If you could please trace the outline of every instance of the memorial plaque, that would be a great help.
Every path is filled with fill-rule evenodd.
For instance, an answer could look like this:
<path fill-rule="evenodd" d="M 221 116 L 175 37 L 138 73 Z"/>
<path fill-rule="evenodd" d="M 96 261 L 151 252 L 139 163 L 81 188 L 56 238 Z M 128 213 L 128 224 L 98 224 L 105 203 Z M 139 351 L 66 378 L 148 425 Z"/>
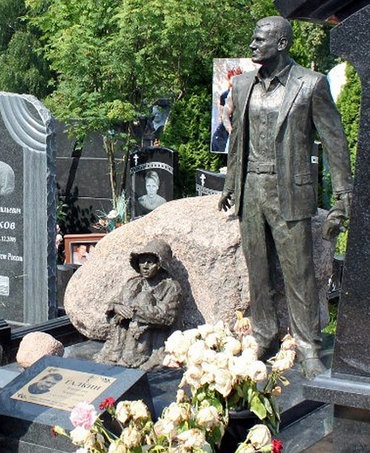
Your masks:
<path fill-rule="evenodd" d="M 164 147 L 147 147 L 130 154 L 129 162 L 130 186 L 129 191 L 130 195 L 131 215 L 133 219 L 144 215 L 150 212 L 164 203 L 173 199 L 174 193 L 174 178 L 177 168 L 177 152 Z"/>
<path fill-rule="evenodd" d="M 222 192 L 224 185 L 226 175 L 222 173 L 219 173 L 201 169 L 196 169 L 196 190 L 198 195 L 200 196 L 218 194 Z"/>
<path fill-rule="evenodd" d="M 75 451 L 76 447 L 72 445 L 70 441 L 59 437 L 55 440 L 50 433 L 51 426 L 58 425 L 69 431 L 74 428 L 69 418 L 71 410 L 79 402 L 86 401 L 93 405 L 98 414 L 104 413 L 99 409 L 99 405 L 106 397 L 113 397 L 116 401 L 123 400 L 133 400 L 142 399 L 153 412 L 153 405 L 148 382 L 147 374 L 141 370 L 135 370 L 117 366 L 108 366 L 89 361 L 64 358 L 53 356 L 45 356 L 8 384 L 0 392 L 0 451 L 2 446 L 1 440 L 6 439 L 5 445 L 14 445 L 14 443 L 33 445 L 31 451 L 43 451 L 42 448 L 50 448 L 54 451 Z"/>
<path fill-rule="evenodd" d="M 84 401 L 91 403 L 96 399 L 112 384 L 117 380 L 115 378 L 56 367 L 48 367 L 10 397 L 13 399 L 37 404 L 58 409 L 71 411 L 79 402 Z"/>
<path fill-rule="evenodd" d="M 56 315 L 56 261 L 55 238 L 56 209 L 55 150 L 53 143 L 53 121 L 49 111 L 33 96 L 22 95 L 0 92 L 0 277 L 0 316 L 8 320 L 23 323 L 33 323 L 42 322 Z"/>

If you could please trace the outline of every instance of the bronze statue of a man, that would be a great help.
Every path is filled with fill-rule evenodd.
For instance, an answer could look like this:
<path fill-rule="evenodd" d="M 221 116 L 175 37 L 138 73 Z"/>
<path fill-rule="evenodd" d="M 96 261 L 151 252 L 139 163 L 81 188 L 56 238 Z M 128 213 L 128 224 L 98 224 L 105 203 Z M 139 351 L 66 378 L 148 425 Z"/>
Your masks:
<path fill-rule="evenodd" d="M 232 124 L 226 181 L 218 208 L 226 211 L 235 202 L 235 210 L 240 220 L 242 244 L 249 271 L 251 314 L 254 332 L 260 348 L 260 356 L 264 355 L 276 341 L 278 334 L 278 320 L 272 298 L 273 294 L 270 256 L 272 248 L 276 249 L 283 273 L 291 332 L 297 342 L 298 356 L 306 377 L 310 379 L 325 369 L 318 356 L 321 343 L 318 293 L 315 280 L 312 247 L 311 217 L 317 212 L 317 201 L 311 168 L 314 134 L 318 132 L 329 162 L 334 194 L 343 211 L 341 215 L 348 217 L 351 198 L 352 182 L 348 149 L 339 114 L 332 99 L 326 77 L 297 64 L 288 56 L 293 37 L 292 27 L 286 19 L 278 16 L 271 16 L 258 21 L 250 45 L 252 52 L 252 61 L 261 65 L 259 69 L 234 77 L 228 109 L 232 114 Z M 336 226 L 333 221 L 328 229 Z"/>

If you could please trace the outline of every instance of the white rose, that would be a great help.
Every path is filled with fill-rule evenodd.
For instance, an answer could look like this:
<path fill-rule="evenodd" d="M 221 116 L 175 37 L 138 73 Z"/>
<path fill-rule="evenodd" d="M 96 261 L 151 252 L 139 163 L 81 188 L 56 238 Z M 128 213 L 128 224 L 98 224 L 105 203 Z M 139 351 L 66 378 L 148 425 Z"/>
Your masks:
<path fill-rule="evenodd" d="M 243 351 L 241 355 L 245 361 L 245 362 L 250 363 L 256 361 L 258 358 L 258 352 L 252 349 L 247 349 Z"/>
<path fill-rule="evenodd" d="M 201 379 L 204 375 L 204 372 L 202 368 L 196 365 L 191 365 L 185 372 L 183 376 L 183 378 L 181 382 L 180 387 L 183 387 L 186 383 L 192 386 L 196 389 L 198 389 L 201 385 Z"/>
<path fill-rule="evenodd" d="M 215 357 L 215 365 L 220 369 L 228 369 L 233 360 L 233 356 L 232 354 L 228 354 L 224 352 L 219 352 L 221 353 L 217 353 Z"/>
<path fill-rule="evenodd" d="M 250 429 L 246 440 L 250 442 L 253 447 L 257 450 L 258 450 L 267 445 L 271 444 L 271 434 L 269 430 L 266 426 L 262 424 L 259 424 L 254 426 Z"/>
<path fill-rule="evenodd" d="M 217 346 L 219 343 L 219 338 L 217 334 L 215 333 L 211 333 L 205 337 L 204 340 L 206 344 L 209 348 L 213 348 Z"/>
<path fill-rule="evenodd" d="M 202 364 L 202 368 L 203 372 L 202 376 L 200 377 L 200 381 L 201 385 L 214 383 L 216 376 L 216 374 L 220 371 L 215 363 L 208 363 L 206 362 Z"/>
<path fill-rule="evenodd" d="M 219 424 L 219 415 L 217 409 L 213 406 L 209 406 L 207 407 L 201 408 L 196 415 L 196 420 L 199 425 L 204 427 L 207 429 L 209 429 Z"/>
<path fill-rule="evenodd" d="M 151 416 L 148 409 L 144 402 L 140 400 L 136 401 L 132 401 L 130 405 L 130 411 L 132 416 L 134 420 L 147 419 Z"/>
<path fill-rule="evenodd" d="M 251 335 L 246 335 L 242 337 L 242 350 L 245 351 L 249 350 L 254 351 L 257 355 L 258 351 L 258 344 L 255 338 Z"/>
<path fill-rule="evenodd" d="M 163 435 L 168 436 L 171 440 L 172 438 L 173 440 L 176 435 L 177 431 L 176 426 L 172 421 L 170 421 L 163 419 L 159 419 L 154 425 L 154 430 L 156 434 L 158 437 Z"/>
<path fill-rule="evenodd" d="M 204 360 L 204 355 L 206 350 L 206 346 L 204 340 L 197 340 L 189 347 L 188 354 L 188 363 L 191 364 L 196 364 L 194 365 L 201 364 Z"/>
<path fill-rule="evenodd" d="M 195 329 L 190 329 L 183 331 L 183 333 L 184 337 L 190 341 L 192 343 L 199 337 L 199 333 L 198 329 L 194 328 Z"/>
<path fill-rule="evenodd" d="M 184 421 L 188 419 L 189 417 L 188 411 L 185 408 L 185 407 L 176 403 L 171 403 L 167 408 L 165 411 L 164 415 L 165 419 L 178 425 L 179 424 Z"/>
<path fill-rule="evenodd" d="M 236 355 L 240 353 L 242 349 L 242 346 L 240 341 L 235 338 L 231 336 L 227 336 L 224 343 L 224 348 L 225 352 L 232 353 L 230 354 Z"/>
<path fill-rule="evenodd" d="M 178 358 L 171 354 L 166 354 L 163 360 L 163 366 L 171 368 L 180 368 L 180 364 L 178 360 Z"/>
<path fill-rule="evenodd" d="M 204 339 L 209 335 L 212 333 L 214 333 L 214 326 L 210 324 L 206 324 L 202 325 L 199 325 L 197 329 L 203 339 Z"/>
<path fill-rule="evenodd" d="M 177 330 L 170 335 L 165 343 L 165 352 L 172 354 L 176 357 L 182 356 L 186 354 L 189 348 L 190 344 L 190 340 L 184 336 L 181 331 Z"/>
<path fill-rule="evenodd" d="M 292 367 L 292 363 L 290 359 L 288 358 L 284 358 L 277 360 L 273 363 L 272 367 L 272 371 L 278 372 L 282 373 L 288 370 Z"/>
<path fill-rule="evenodd" d="M 80 426 L 79 426 L 75 428 L 70 432 L 70 436 L 73 444 L 78 445 L 83 445 L 88 439 L 91 434 L 89 429 L 86 429 Z"/>
<path fill-rule="evenodd" d="M 203 363 L 205 362 L 211 364 L 215 362 L 216 358 L 217 351 L 210 349 L 206 349 L 204 352 L 203 359 Z"/>
<path fill-rule="evenodd" d="M 179 434 L 178 434 L 177 438 L 182 442 L 184 447 L 187 448 L 202 448 L 202 447 L 205 443 L 206 442 L 204 433 L 200 430 L 195 428 L 194 429 L 190 429 Z"/>
<path fill-rule="evenodd" d="M 296 351 L 288 349 L 290 350 L 280 350 L 276 357 L 271 361 L 272 365 L 272 369 L 273 371 L 282 372 L 286 371 L 294 366 L 295 352 Z"/>
<path fill-rule="evenodd" d="M 282 340 L 281 348 L 282 350 L 295 349 L 297 346 L 295 339 L 289 334 L 286 334 Z"/>
<path fill-rule="evenodd" d="M 187 398 L 185 393 L 184 390 L 180 389 L 178 389 L 176 395 L 176 401 L 178 404 L 184 402 Z"/>
<path fill-rule="evenodd" d="M 125 428 L 122 431 L 120 438 L 125 447 L 126 447 L 131 449 L 139 446 L 141 442 L 141 434 L 135 427 L 129 426 Z"/>
<path fill-rule="evenodd" d="M 116 417 L 118 421 L 124 424 L 127 422 L 130 416 L 129 407 L 129 403 L 125 401 L 121 401 L 123 402 L 119 402 L 116 407 Z"/>
<path fill-rule="evenodd" d="M 249 364 L 248 367 L 249 368 L 248 373 L 249 377 L 255 382 L 260 382 L 267 378 L 267 368 L 265 364 L 261 361 L 257 360 Z"/>
<path fill-rule="evenodd" d="M 252 326 L 251 322 L 249 318 L 243 316 L 242 312 L 237 312 L 237 318 L 238 318 L 234 325 L 234 331 L 239 335 L 250 335 L 252 332 Z"/>
<path fill-rule="evenodd" d="M 230 368 L 230 370 L 232 374 L 235 378 L 239 378 L 243 380 L 245 380 L 248 376 L 249 378 L 249 364 L 250 362 L 246 360 L 243 356 L 237 356 L 239 357 L 234 357 L 233 362 Z"/>
<path fill-rule="evenodd" d="M 232 377 L 231 373 L 227 370 L 219 370 L 215 377 L 215 381 L 214 384 L 210 385 L 210 388 L 213 388 L 220 393 L 225 397 L 226 397 L 231 393 L 232 389 Z"/>

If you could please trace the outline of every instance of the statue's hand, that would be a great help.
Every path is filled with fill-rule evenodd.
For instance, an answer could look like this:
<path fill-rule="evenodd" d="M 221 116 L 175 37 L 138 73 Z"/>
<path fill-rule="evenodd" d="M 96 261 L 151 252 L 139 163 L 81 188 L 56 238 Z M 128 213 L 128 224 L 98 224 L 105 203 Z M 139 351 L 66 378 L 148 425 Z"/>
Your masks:
<path fill-rule="evenodd" d="M 117 303 L 114 307 L 114 310 L 115 314 L 119 315 L 122 319 L 132 319 L 132 318 L 134 314 L 133 310 L 130 306 L 118 304 Z"/>
<path fill-rule="evenodd" d="M 330 240 L 334 239 L 342 232 L 346 229 L 344 225 L 346 219 L 348 219 L 350 206 L 350 196 L 342 198 L 339 198 L 335 204 L 330 210 L 324 223 L 323 228 L 323 232 L 322 237 L 326 240 Z M 350 195 L 348 194 L 342 194 L 341 197 L 344 195 Z"/>
<path fill-rule="evenodd" d="M 223 210 L 226 211 L 231 208 L 231 207 L 234 203 L 233 199 L 232 198 L 232 193 L 227 191 L 228 192 L 222 192 L 222 194 L 218 203 L 218 209 L 219 211 Z"/>

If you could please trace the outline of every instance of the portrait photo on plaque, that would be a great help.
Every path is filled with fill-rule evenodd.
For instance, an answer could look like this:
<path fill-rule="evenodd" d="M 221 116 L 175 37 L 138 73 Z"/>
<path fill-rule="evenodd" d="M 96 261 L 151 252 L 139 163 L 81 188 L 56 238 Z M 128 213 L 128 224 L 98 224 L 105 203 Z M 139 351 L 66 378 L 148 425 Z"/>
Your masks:
<path fill-rule="evenodd" d="M 148 147 L 135 152 L 130 155 L 130 190 L 131 214 L 132 218 L 138 218 L 151 212 L 165 203 L 173 199 L 174 185 L 174 175 L 176 171 L 177 155 L 175 151 L 162 147 Z"/>
<path fill-rule="evenodd" d="M 212 100 L 212 113 L 211 138 L 210 151 L 216 153 L 228 153 L 228 145 L 229 133 L 231 125 L 230 120 L 231 112 L 228 113 L 227 98 L 232 88 L 232 81 L 233 77 L 239 75 L 244 72 L 253 70 L 257 66 L 248 58 L 217 58 L 213 60 Z"/>
<path fill-rule="evenodd" d="M 23 401 L 62 410 L 69 411 L 73 409 L 80 401 L 92 402 L 108 389 L 116 380 L 114 377 L 105 376 L 58 367 L 49 366 L 33 378 L 10 397 L 13 399 Z"/>

